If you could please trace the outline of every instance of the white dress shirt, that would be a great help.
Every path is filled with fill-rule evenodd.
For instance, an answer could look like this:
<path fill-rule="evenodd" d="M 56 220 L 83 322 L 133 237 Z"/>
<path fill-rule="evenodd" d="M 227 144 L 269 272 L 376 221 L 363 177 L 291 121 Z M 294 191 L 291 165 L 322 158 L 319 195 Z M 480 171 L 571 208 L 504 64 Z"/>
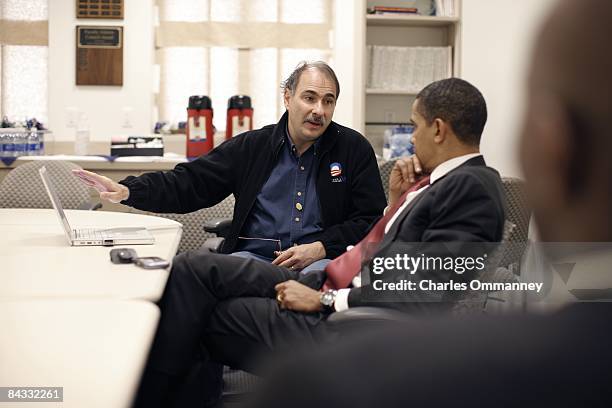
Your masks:
<path fill-rule="evenodd" d="M 437 166 L 432 172 L 430 176 L 430 184 L 425 186 L 418 190 L 412 192 L 407 195 L 403 204 L 396 212 L 389 221 L 385 227 L 385 233 L 386 235 L 399 216 L 414 199 L 416 197 L 428 188 L 432 184 L 444 176 L 451 171 L 463 164 L 467 161 L 475 157 L 480 156 L 479 152 L 470 154 L 459 156 L 446 161 Z M 348 297 L 350 290 L 348 287 L 343 289 L 339 289 L 334 304 L 335 311 L 340 311 L 348 309 Z M 353 287 L 361 287 L 361 273 L 358 273 L 352 281 Z"/>

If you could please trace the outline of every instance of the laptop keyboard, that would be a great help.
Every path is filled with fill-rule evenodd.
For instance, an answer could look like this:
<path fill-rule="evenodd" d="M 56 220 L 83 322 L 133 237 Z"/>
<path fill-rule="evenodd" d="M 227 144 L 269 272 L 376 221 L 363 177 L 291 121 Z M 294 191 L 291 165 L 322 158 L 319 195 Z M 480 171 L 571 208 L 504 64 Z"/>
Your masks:
<path fill-rule="evenodd" d="M 74 233 L 75 239 L 95 240 L 99 240 L 103 239 L 104 235 L 101 230 L 92 228 L 84 228 L 82 229 L 78 229 L 74 230 Z"/>

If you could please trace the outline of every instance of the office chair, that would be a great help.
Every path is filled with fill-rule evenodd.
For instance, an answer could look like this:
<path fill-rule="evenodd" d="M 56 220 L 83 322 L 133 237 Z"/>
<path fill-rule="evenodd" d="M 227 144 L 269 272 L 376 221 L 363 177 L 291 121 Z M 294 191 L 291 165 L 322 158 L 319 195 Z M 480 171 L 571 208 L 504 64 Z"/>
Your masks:
<path fill-rule="evenodd" d="M 235 201 L 232 195 L 214 207 L 216 210 L 202 225 L 205 232 L 207 233 L 208 237 L 201 246 L 202 248 L 206 248 L 213 252 L 219 252 L 230 229 L 232 221 L 234 205 Z"/>
<path fill-rule="evenodd" d="M 18 166 L 9 172 L 0 185 L 0 208 L 53 208 L 38 172 L 39 168 L 45 166 L 57 190 L 61 202 L 64 208 L 70 209 L 94 210 L 102 207 L 100 203 L 93 203 L 90 188 L 81 183 L 72 173 L 71 169 L 81 169 L 75 164 L 67 161 L 51 160 L 37 160 Z"/>
<path fill-rule="evenodd" d="M 223 381 L 224 385 L 223 389 L 222 398 L 223 403 L 227 406 L 233 403 L 237 404 L 246 402 L 248 399 L 262 382 L 262 378 L 241 370 L 233 369 L 227 366 L 223 366 Z"/>
<path fill-rule="evenodd" d="M 203 247 L 210 247 L 214 252 L 218 252 L 223 241 L 223 237 L 214 235 L 226 233 L 223 228 L 217 225 L 226 221 L 228 231 L 231 224 L 235 199 L 232 194 L 215 206 L 184 214 L 143 212 L 141 213 L 167 218 L 178 222 L 183 225 L 183 230 L 177 253 L 199 249 Z M 132 212 L 140 212 L 137 209 Z M 204 231 L 201 230 L 204 225 Z M 209 226 L 210 230 L 206 228 Z"/>
<path fill-rule="evenodd" d="M 529 225 L 531 214 L 531 210 L 528 204 L 525 183 L 523 180 L 511 177 L 502 177 L 502 183 L 505 194 L 507 206 L 506 211 L 506 219 L 515 225 L 513 232 L 509 236 L 500 265 L 505 266 L 512 270 L 515 274 L 519 274 L 519 267 L 522 256 L 527 246 Z"/>
<path fill-rule="evenodd" d="M 389 179 L 391 171 L 395 164 L 398 158 L 395 158 L 384 162 L 379 166 L 379 170 L 382 184 L 384 192 L 387 202 L 388 202 L 389 186 Z"/>

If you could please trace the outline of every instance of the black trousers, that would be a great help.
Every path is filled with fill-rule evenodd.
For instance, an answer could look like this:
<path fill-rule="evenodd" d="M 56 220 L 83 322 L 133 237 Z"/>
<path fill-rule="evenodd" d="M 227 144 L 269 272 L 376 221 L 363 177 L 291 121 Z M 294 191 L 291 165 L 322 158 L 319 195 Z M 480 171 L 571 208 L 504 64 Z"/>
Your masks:
<path fill-rule="evenodd" d="M 205 372 L 208 377 L 203 387 L 219 388 L 221 371 L 212 367 L 216 362 L 256 373 L 261 361 L 271 354 L 288 351 L 297 344 L 315 345 L 330 340 L 325 313 L 301 313 L 281 309 L 276 300 L 275 285 L 288 280 L 298 280 L 314 289 L 319 289 L 324 281 L 324 273 L 313 273 L 300 278 L 298 272 L 256 260 L 211 253 L 206 251 L 190 251 L 176 257 L 162 298 L 159 303 L 161 317 L 139 394 L 159 392 L 159 385 L 154 382 L 147 383 L 147 379 L 154 375 L 166 375 L 177 379 L 185 376 L 193 365 L 197 356 L 210 367 L 203 367 L 200 372 Z M 207 394 L 215 394 L 216 390 L 208 390 Z"/>

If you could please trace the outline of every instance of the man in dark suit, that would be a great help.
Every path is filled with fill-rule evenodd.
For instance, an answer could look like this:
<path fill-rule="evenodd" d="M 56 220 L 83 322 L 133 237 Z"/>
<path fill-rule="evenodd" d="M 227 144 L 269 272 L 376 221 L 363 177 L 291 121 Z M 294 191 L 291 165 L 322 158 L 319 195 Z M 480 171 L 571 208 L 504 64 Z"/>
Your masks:
<path fill-rule="evenodd" d="M 528 103 L 521 141 L 521 159 L 536 222 L 542 238 L 552 250 L 564 241 L 562 257 L 571 265 L 589 265 L 582 269 L 608 281 L 596 292 L 607 301 L 577 302 L 549 315 L 478 317 L 466 320 L 445 318 L 437 321 L 413 322 L 350 339 L 342 344 L 331 345 L 319 353 L 302 355 L 288 363 L 271 378 L 269 389 L 257 406 L 278 407 L 349 406 L 353 407 L 458 406 L 611 406 L 610 373 L 612 354 L 610 343 L 611 304 L 609 300 L 612 256 L 612 139 L 609 134 L 612 114 L 612 53 L 603 52 L 612 36 L 612 2 L 605 0 L 562 0 L 557 5 L 541 31 L 533 56 L 529 79 Z M 550 262 L 555 263 L 559 250 L 547 253 Z"/>
<path fill-rule="evenodd" d="M 336 338 L 329 328 L 326 320 L 331 313 L 375 301 L 377 305 L 414 310 L 414 304 L 421 309 L 441 302 L 431 302 L 431 296 L 443 295 L 445 291 L 426 292 L 428 302 L 422 304 L 408 294 L 392 301 L 371 296 L 373 284 L 362 284 L 360 277 L 361 257 L 366 256 L 362 271 L 369 270 L 376 258 L 392 258 L 406 254 L 404 243 L 495 242 L 500 240 L 504 222 L 504 204 L 501 181 L 497 172 L 487 167 L 478 149 L 487 114 L 484 98 L 476 88 L 461 79 L 453 78 L 432 83 L 418 94 L 412 110 L 416 158 L 399 160 L 390 177 L 390 205 L 385 216 L 373 228 L 370 234 L 379 233 L 363 248 L 359 245 L 330 264 L 326 270 L 305 275 L 284 267 L 216 254 L 188 252 L 175 258 L 172 271 L 160 304 L 161 318 L 136 406 L 172 405 L 173 393 L 199 348 L 204 360 L 224 363 L 233 367 L 257 372 L 261 358 L 292 348 L 298 340 L 312 346 L 332 342 Z M 391 283 L 411 275 L 422 279 L 426 272 L 421 268 L 413 274 L 389 274 Z M 455 271 L 432 272 L 431 280 L 441 282 L 450 279 Z M 344 262 L 362 250 L 354 268 Z M 218 378 L 211 378 L 204 387 L 219 384 Z M 372 245 L 377 247 L 371 261 L 368 255 Z"/>

